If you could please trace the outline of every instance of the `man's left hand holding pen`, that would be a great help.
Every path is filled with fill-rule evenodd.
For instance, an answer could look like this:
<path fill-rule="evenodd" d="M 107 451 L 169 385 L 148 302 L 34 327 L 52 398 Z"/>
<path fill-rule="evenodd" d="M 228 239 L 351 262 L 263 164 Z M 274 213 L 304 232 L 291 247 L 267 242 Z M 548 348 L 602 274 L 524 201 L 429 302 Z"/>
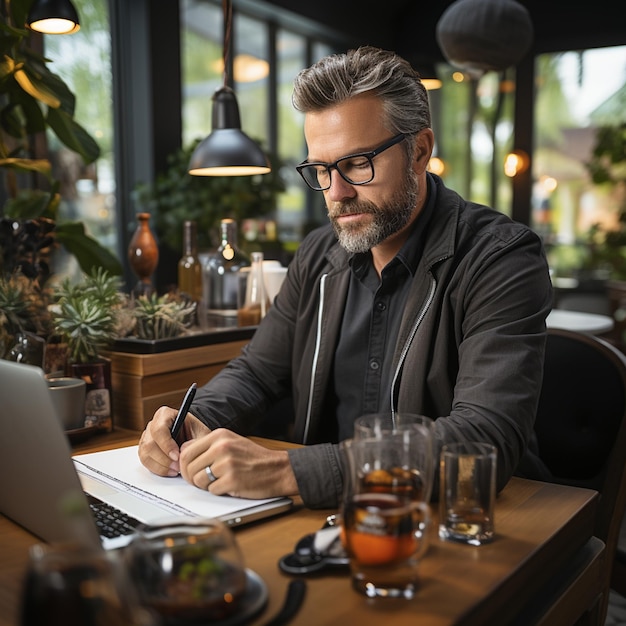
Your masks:
<path fill-rule="evenodd" d="M 178 410 L 164 405 L 158 409 L 142 434 L 139 444 L 139 457 L 143 465 L 156 474 L 163 476 L 178 476 L 180 472 L 180 449 L 188 440 L 200 437 L 211 432 L 209 428 L 196 418 L 189 411 L 197 389 L 197 385 L 194 381 L 188 389 Z"/>

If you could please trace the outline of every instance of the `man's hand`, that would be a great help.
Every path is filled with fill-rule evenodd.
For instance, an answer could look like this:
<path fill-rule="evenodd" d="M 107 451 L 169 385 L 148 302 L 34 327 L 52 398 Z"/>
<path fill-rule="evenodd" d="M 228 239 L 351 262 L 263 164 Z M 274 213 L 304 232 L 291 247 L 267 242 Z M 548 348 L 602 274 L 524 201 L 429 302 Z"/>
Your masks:
<path fill-rule="evenodd" d="M 296 495 L 298 492 L 296 480 L 286 451 L 270 450 L 254 442 L 227 429 L 218 428 L 203 436 L 183 443 L 180 450 L 180 470 L 183 477 L 189 482 L 216 495 L 227 495 L 246 498 L 263 498 Z M 211 476 L 205 471 L 208 466 Z"/>
<path fill-rule="evenodd" d="M 172 425 L 177 414 L 177 410 L 163 405 L 155 413 L 152 419 L 146 426 L 139 443 L 139 458 L 143 465 L 153 473 L 163 476 L 177 476 L 180 472 L 180 451 L 178 445 L 170 433 Z M 211 431 L 208 427 L 190 413 L 188 413 L 182 428 L 179 439 L 184 441 L 205 435 Z"/>

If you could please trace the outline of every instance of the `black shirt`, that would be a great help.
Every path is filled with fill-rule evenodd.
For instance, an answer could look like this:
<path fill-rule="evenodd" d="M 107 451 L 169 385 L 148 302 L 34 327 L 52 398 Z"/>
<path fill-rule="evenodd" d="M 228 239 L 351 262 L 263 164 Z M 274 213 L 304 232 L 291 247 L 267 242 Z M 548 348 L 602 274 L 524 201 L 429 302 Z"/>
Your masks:
<path fill-rule="evenodd" d="M 398 253 L 382 271 L 380 280 L 373 265 L 371 252 L 355 254 L 350 258 L 351 276 L 338 345 L 335 354 L 333 380 L 338 442 L 352 436 L 354 420 L 361 415 L 378 412 L 391 412 L 392 361 L 407 295 L 422 252 L 427 225 L 435 202 L 435 187 L 428 175 L 428 197 L 425 207 L 416 220 L 407 240 Z"/>

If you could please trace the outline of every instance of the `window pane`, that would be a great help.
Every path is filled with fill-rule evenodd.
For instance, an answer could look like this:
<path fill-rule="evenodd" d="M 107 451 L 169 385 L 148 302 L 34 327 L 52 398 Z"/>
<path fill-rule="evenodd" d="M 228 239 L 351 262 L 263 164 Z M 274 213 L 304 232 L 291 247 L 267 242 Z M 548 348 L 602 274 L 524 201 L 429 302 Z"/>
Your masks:
<path fill-rule="evenodd" d="M 269 65 L 268 58 L 268 27 L 265 23 L 241 14 L 237 14 L 234 26 L 235 34 L 235 48 L 233 62 L 233 68 L 234 88 L 236 92 L 240 110 L 242 128 L 247 135 L 255 140 L 261 141 L 264 148 L 268 148 L 269 119 L 268 112 Z"/>
<path fill-rule="evenodd" d="M 626 89 L 626 46 L 542 55 L 536 59 L 537 93 L 535 107 L 535 149 L 533 163 L 533 226 L 544 238 L 550 250 L 550 263 L 557 277 L 572 276 L 589 261 L 589 231 L 597 223 L 603 229 L 615 229 L 618 224 L 619 199 L 615 186 L 593 184 L 588 167 L 596 141 L 598 128 L 606 125 L 614 127 L 626 121 L 623 103 L 623 95 Z"/>
<path fill-rule="evenodd" d="M 302 227 L 306 199 L 304 186 L 294 166 L 303 160 L 306 150 L 303 133 L 303 117 L 292 105 L 291 100 L 293 88 L 293 81 L 297 73 L 306 65 L 306 42 L 303 37 L 285 30 L 280 30 L 277 36 L 278 84 L 278 136 L 279 156 L 285 165 L 282 173 L 287 189 L 286 193 L 281 195 L 277 216 L 281 241 L 287 246 L 291 242 L 298 242 L 302 236 Z"/>
<path fill-rule="evenodd" d="M 222 37 L 223 19 L 221 7 L 211 3 L 194 0 L 184 0 L 181 4 L 181 44 L 182 48 L 181 59 L 182 68 L 183 110 L 182 118 L 183 130 L 183 146 L 187 147 L 194 139 L 206 137 L 211 132 L 212 95 L 223 84 Z"/>
<path fill-rule="evenodd" d="M 118 256 L 118 241 L 116 227 L 116 218 L 112 110 L 111 49 L 107 0 L 74 0 L 81 22 L 81 29 L 75 34 L 63 36 L 44 36 L 45 55 L 53 61 L 49 68 L 64 80 L 76 97 L 75 119 L 98 142 L 102 156 L 94 163 L 86 166 L 78 155 L 59 142 L 55 135 L 48 133 L 50 157 L 53 165 L 53 174 L 61 183 L 61 203 L 59 209 L 59 221 L 76 220 L 83 222 L 88 233 Z M 58 274 L 78 273 L 76 259 L 60 257 L 56 270 Z"/>

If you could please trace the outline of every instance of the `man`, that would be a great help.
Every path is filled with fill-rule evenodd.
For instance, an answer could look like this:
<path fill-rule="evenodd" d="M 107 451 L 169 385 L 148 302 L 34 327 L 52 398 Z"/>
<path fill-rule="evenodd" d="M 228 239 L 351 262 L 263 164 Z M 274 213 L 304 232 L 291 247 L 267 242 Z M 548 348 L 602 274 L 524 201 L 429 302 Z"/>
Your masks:
<path fill-rule="evenodd" d="M 160 407 L 143 433 L 139 455 L 145 467 L 160 475 L 177 475 L 211 493 L 253 498 L 300 494 L 308 507 L 337 507 L 343 487 L 337 442 L 351 436 L 353 420 L 363 413 L 397 411 L 423 414 L 435 419 L 436 457 L 443 442 L 475 439 L 496 444 L 499 453 L 498 488 L 502 488 L 520 464 L 532 439 L 533 422 L 542 378 L 546 318 L 551 306 L 551 284 L 540 239 L 531 230 L 490 209 L 464 200 L 426 170 L 434 145 L 427 94 L 416 72 L 396 54 L 369 47 L 326 58 L 296 76 L 293 105 L 305 114 L 304 128 L 309 158 L 297 168 L 307 184 L 323 193 L 331 223 L 306 236 L 294 257 L 278 297 L 245 350 L 197 393 L 184 426 L 184 444 L 179 449 L 168 433 L 176 410 Z M 267 408 L 292 393 L 295 414 L 294 439 L 307 446 L 289 451 L 269 451 L 244 437 Z"/>

